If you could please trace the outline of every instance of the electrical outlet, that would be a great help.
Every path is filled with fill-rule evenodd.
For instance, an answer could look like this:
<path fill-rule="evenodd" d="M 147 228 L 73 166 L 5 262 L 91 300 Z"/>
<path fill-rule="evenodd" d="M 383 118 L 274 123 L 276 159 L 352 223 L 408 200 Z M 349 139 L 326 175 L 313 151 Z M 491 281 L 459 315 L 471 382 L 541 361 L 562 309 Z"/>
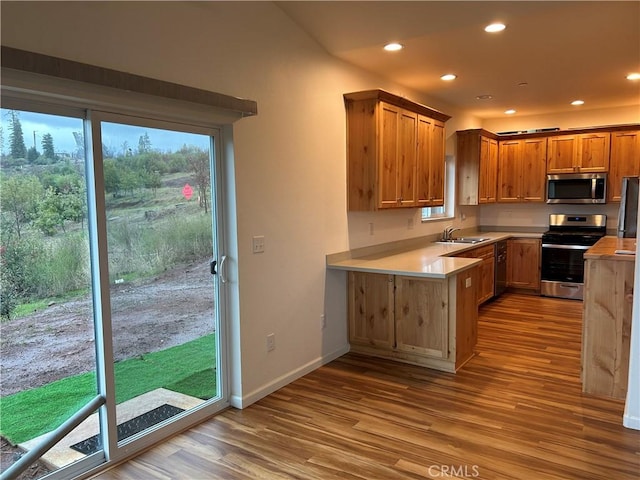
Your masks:
<path fill-rule="evenodd" d="M 275 334 L 273 333 L 267 335 L 266 343 L 268 352 L 275 350 Z"/>
<path fill-rule="evenodd" d="M 411 230 L 414 228 L 414 220 L 413 218 L 409 218 L 407 223 L 407 227 L 410 231 Z"/>
<path fill-rule="evenodd" d="M 259 253 L 263 253 L 265 250 L 265 237 L 263 236 L 254 236 L 252 239 L 252 251 L 254 254 Z"/>
<path fill-rule="evenodd" d="M 369 226 L 369 235 L 374 235 L 374 222 L 373 224 L 372 222 L 368 224 Z"/>
<path fill-rule="evenodd" d="M 326 319 L 325 314 L 321 314 L 320 316 L 321 324 L 321 328 L 323 331 L 326 327 Z"/>
<path fill-rule="evenodd" d="M 465 286 L 466 288 L 470 288 L 472 285 L 472 281 L 471 277 L 465 279 Z"/>

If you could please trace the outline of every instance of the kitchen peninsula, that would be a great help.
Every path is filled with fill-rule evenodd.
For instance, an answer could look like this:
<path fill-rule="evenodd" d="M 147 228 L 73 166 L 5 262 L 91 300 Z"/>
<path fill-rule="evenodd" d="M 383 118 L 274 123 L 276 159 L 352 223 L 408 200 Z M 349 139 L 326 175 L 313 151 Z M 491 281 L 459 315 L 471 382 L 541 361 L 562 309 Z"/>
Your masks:
<path fill-rule="evenodd" d="M 424 366 L 448 372 L 456 372 L 473 356 L 477 338 L 478 296 L 477 292 L 480 282 L 481 259 L 456 256 L 462 253 L 509 238 L 512 234 L 493 232 L 483 234 L 484 241 L 476 244 L 440 243 L 424 239 L 408 245 L 371 247 L 327 256 L 327 268 L 348 271 L 348 314 L 350 351 Z"/>
<path fill-rule="evenodd" d="M 627 391 L 634 280 L 635 255 L 614 253 L 618 251 L 636 252 L 636 239 L 607 236 L 600 240 L 585 253 L 585 286 L 582 355 L 582 382 L 583 392 L 595 395 L 624 399 Z"/>

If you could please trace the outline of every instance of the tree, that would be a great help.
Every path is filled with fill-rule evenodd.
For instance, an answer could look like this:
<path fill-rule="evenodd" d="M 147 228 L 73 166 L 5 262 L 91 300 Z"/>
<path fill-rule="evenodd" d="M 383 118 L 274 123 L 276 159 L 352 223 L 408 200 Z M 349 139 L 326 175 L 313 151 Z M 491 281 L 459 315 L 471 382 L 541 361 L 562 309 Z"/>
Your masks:
<path fill-rule="evenodd" d="M 60 196 L 56 194 L 54 188 L 50 187 L 46 190 L 44 199 L 40 204 L 37 218 L 35 221 L 35 225 L 46 235 L 51 236 L 55 234 L 58 226 L 64 227 L 63 223 L 64 221 L 62 214 L 62 204 Z"/>
<path fill-rule="evenodd" d="M 113 159 L 105 159 L 103 166 L 105 190 L 108 193 L 112 193 L 114 197 L 117 197 L 122 187 L 121 174 L 121 170 L 118 168 L 117 161 Z"/>
<path fill-rule="evenodd" d="M 22 158 L 26 158 L 27 154 L 27 150 L 24 141 L 22 127 L 19 118 L 19 113 L 14 110 L 10 110 L 9 113 L 10 121 L 9 125 L 10 133 L 10 155 L 15 159 Z"/>
<path fill-rule="evenodd" d="M 208 210 L 209 200 L 208 200 L 210 181 L 210 171 L 209 156 L 207 152 L 194 147 L 188 147 L 188 152 L 186 152 L 187 161 L 190 169 L 194 174 L 194 182 L 198 191 L 199 206 L 205 209 L 205 214 Z"/>
<path fill-rule="evenodd" d="M 139 154 L 147 153 L 151 151 L 151 146 L 150 137 L 149 139 L 148 133 L 145 132 L 144 135 L 139 136 L 138 153 Z"/>
<path fill-rule="evenodd" d="M 27 152 L 27 157 L 26 157 L 29 163 L 33 163 L 37 160 L 40 155 L 36 148 L 34 147 L 30 147 Z"/>
<path fill-rule="evenodd" d="M 55 159 L 55 153 L 54 149 L 53 138 L 51 134 L 47 133 L 42 136 L 42 142 L 43 156 L 48 159 Z"/>
<path fill-rule="evenodd" d="M 39 180 L 33 176 L 24 176 L 20 175 L 2 179 L 2 187 L 0 191 L 0 199 L 2 212 L 11 212 L 13 219 L 13 224 L 18 238 L 20 238 L 21 232 L 21 225 L 31 219 L 36 215 L 39 202 L 43 194 L 43 187 Z"/>

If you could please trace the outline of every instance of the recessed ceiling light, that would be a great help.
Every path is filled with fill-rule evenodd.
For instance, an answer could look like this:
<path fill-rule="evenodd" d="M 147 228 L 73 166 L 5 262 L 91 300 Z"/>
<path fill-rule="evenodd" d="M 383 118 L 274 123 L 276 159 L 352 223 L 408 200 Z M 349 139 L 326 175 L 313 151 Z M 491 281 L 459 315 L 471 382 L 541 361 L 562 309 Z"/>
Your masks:
<path fill-rule="evenodd" d="M 512 115 L 516 113 L 516 110 L 514 109 L 509 109 L 504 112 L 504 113 L 508 115 Z"/>
<path fill-rule="evenodd" d="M 500 23 L 493 23 L 485 27 L 485 32 L 491 33 L 495 33 L 503 31 L 506 27 L 504 24 Z"/>
<path fill-rule="evenodd" d="M 571 102 L 571 105 L 578 106 L 583 105 L 585 102 L 582 100 L 575 100 Z"/>
<path fill-rule="evenodd" d="M 476 99 L 481 100 L 489 100 L 493 99 L 493 96 L 489 94 L 482 94 L 484 95 L 480 95 L 476 96 Z"/>
<path fill-rule="evenodd" d="M 441 80 L 447 81 L 451 81 L 457 78 L 458 77 L 454 74 L 446 74 L 444 75 L 440 76 Z"/>
<path fill-rule="evenodd" d="M 640 80 L 640 73 L 631 73 L 625 77 L 629 80 Z"/>
<path fill-rule="evenodd" d="M 384 50 L 389 51 L 398 51 L 404 48 L 404 47 L 402 44 L 398 43 L 389 43 L 384 46 Z"/>

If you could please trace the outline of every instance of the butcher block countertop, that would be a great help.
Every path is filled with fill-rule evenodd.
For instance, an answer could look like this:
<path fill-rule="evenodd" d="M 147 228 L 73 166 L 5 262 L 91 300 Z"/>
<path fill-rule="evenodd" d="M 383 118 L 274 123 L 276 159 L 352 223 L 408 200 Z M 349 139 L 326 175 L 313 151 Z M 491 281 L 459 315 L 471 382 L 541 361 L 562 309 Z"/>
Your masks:
<path fill-rule="evenodd" d="M 620 238 L 613 236 L 605 236 L 585 252 L 584 257 L 586 259 L 596 259 L 635 262 L 636 254 L 626 254 L 614 253 L 617 251 L 626 251 L 635 252 L 637 239 L 635 238 Z"/>

